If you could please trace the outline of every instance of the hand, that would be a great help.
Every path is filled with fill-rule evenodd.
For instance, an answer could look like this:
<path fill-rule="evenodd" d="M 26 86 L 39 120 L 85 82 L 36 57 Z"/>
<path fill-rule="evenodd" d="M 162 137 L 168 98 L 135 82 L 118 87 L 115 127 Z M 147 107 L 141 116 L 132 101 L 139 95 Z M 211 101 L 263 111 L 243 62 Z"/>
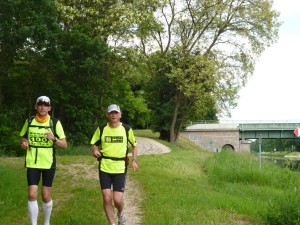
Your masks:
<path fill-rule="evenodd" d="M 138 170 L 138 165 L 136 161 L 134 159 L 132 163 L 133 167 L 133 170 L 134 172 Z"/>
<path fill-rule="evenodd" d="M 45 135 L 46 136 L 48 140 L 54 141 L 55 139 L 55 137 L 53 133 L 49 132 L 45 133 Z"/>
<path fill-rule="evenodd" d="M 21 144 L 21 148 L 25 150 L 27 150 L 29 147 L 27 139 L 23 138 L 22 137 Z"/>
<path fill-rule="evenodd" d="M 102 155 L 101 154 L 97 149 L 93 149 L 92 152 L 93 157 L 98 158 Z"/>

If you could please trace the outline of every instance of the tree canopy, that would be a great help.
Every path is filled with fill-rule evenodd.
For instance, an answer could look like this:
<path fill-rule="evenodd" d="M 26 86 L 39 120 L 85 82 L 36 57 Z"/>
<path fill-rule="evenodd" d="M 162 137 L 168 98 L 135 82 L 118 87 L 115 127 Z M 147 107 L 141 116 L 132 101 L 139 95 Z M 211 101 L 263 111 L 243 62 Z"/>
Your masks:
<path fill-rule="evenodd" d="M 105 120 L 105 109 L 109 103 L 119 104 L 123 112 L 123 121 L 130 124 L 135 128 L 150 128 L 156 132 L 161 132 L 159 137 L 175 143 L 179 133 L 189 121 L 204 119 L 216 119 L 221 113 L 228 113 L 236 104 L 239 89 L 246 84 L 248 77 L 253 73 L 255 62 L 264 49 L 277 40 L 280 23 L 278 19 L 279 13 L 272 9 L 272 0 L 133 0 L 129 1 L 113 0 L 77 1 L 59 0 L 55 2 L 48 0 L 39 2 L 18 0 L 0 2 L 0 117 L 5 119 L 0 128 L 0 133 L 6 135 L 21 129 L 25 119 L 34 112 L 34 101 L 40 95 L 48 95 L 53 103 L 52 115 L 59 118 L 63 124 L 69 139 L 73 144 L 88 143 L 94 128 Z"/>
<path fill-rule="evenodd" d="M 139 42 L 137 46 L 145 57 L 153 85 L 157 86 L 165 79 L 164 87 L 158 95 L 165 96 L 163 92 L 168 89 L 168 97 L 164 98 L 159 102 L 153 103 L 153 111 L 156 116 L 162 115 L 161 109 L 164 108 L 168 118 L 163 121 L 156 120 L 153 124 L 155 130 L 161 132 L 161 137 L 175 143 L 179 132 L 187 121 L 198 119 L 215 119 L 216 114 L 230 113 L 230 109 L 236 105 L 237 94 L 239 89 L 246 83 L 248 77 L 253 73 L 255 61 L 265 48 L 277 40 L 279 24 L 278 19 L 278 12 L 272 10 L 272 1 L 228 0 L 223 1 L 215 0 L 207 1 L 177 0 L 167 1 L 156 9 L 154 18 L 147 22 L 141 23 L 136 32 Z"/>

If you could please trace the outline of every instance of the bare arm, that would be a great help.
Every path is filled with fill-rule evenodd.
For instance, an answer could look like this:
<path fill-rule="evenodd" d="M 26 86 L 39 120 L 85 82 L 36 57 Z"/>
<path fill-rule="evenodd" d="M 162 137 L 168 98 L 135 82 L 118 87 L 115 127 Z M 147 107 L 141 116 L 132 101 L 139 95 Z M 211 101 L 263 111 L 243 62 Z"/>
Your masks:
<path fill-rule="evenodd" d="M 61 138 L 63 139 L 57 139 L 54 143 L 56 144 L 54 145 L 60 148 L 65 149 L 67 148 L 67 142 L 65 138 Z"/>
<path fill-rule="evenodd" d="M 67 148 L 67 142 L 65 138 L 59 139 L 56 138 L 53 134 L 54 133 L 49 132 L 45 134 L 47 135 L 46 136 L 48 139 L 53 141 L 54 145 L 60 148 L 65 149 Z"/>
<path fill-rule="evenodd" d="M 23 137 L 21 139 L 21 147 L 23 150 L 27 150 L 29 147 L 27 138 Z"/>
<path fill-rule="evenodd" d="M 102 155 L 101 154 L 99 151 L 97 146 L 96 145 L 92 145 L 92 147 L 91 148 L 93 157 L 98 158 Z"/>
<path fill-rule="evenodd" d="M 137 153 L 138 149 L 137 145 L 133 147 L 132 150 L 132 157 L 133 157 L 132 161 L 133 171 L 136 171 L 138 169 L 137 158 Z"/>

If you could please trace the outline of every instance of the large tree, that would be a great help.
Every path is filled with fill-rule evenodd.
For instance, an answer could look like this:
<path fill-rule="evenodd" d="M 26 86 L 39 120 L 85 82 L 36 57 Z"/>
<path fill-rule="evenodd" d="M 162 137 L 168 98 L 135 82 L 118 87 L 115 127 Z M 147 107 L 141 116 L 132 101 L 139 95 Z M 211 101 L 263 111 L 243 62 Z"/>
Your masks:
<path fill-rule="evenodd" d="M 3 103 L 4 99 L 2 87 L 7 81 L 9 74 L 9 70 L 17 59 L 25 54 L 29 52 L 42 53 L 51 43 L 52 34 L 57 28 L 56 12 L 55 8 L 54 1 L 50 0 L 35 1 L 29 0 L 17 0 L 15 1 L 1 1 L 0 6 L 0 108 Z"/>
<path fill-rule="evenodd" d="M 162 138 L 175 142 L 179 132 L 187 121 L 195 119 L 205 119 L 209 115 L 227 113 L 235 106 L 238 91 L 246 82 L 248 77 L 253 73 L 255 61 L 267 46 L 277 40 L 279 24 L 278 19 L 279 13 L 272 9 L 272 0 L 169 0 L 162 1 L 163 5 L 157 5 L 153 18 L 146 17 L 143 21 L 138 21 L 136 36 L 139 41 L 136 45 L 142 53 L 148 65 L 148 69 L 151 79 L 149 103 L 154 113 L 153 129 L 160 132 Z M 152 96 L 160 96 L 158 99 Z"/>
<path fill-rule="evenodd" d="M 0 115 L 2 122 L 0 129 L 0 133 L 10 136 L 12 131 L 19 130 L 25 119 L 36 111 L 33 108 L 36 97 L 40 95 L 48 95 L 52 101 L 52 115 L 58 118 L 62 121 L 69 140 L 76 144 L 87 143 L 96 125 L 106 121 L 104 113 L 108 104 L 113 103 L 119 104 L 123 110 L 124 120 L 134 126 L 145 127 L 147 122 L 147 117 L 148 111 L 141 92 L 133 93 L 130 82 L 135 81 L 130 72 L 132 67 L 126 62 L 127 55 L 131 54 L 130 49 L 111 47 L 109 37 L 112 35 L 124 37 L 129 29 L 130 21 L 125 18 L 130 18 L 130 7 L 122 1 L 114 0 L 110 1 L 104 0 L 89 1 L 81 0 L 74 1 L 62 0 L 55 1 L 47 0 L 38 2 L 17 0 L 18 1 L 4 1 L 0 3 L 0 93 Z"/>

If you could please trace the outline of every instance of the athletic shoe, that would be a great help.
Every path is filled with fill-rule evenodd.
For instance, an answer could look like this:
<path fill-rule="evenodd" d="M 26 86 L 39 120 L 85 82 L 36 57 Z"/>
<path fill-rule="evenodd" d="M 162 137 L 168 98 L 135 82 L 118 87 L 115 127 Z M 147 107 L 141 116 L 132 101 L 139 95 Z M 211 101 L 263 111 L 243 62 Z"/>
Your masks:
<path fill-rule="evenodd" d="M 121 211 L 123 212 L 119 215 L 118 216 L 118 225 L 126 225 L 127 223 L 126 224 L 126 219 L 124 211 Z"/>

